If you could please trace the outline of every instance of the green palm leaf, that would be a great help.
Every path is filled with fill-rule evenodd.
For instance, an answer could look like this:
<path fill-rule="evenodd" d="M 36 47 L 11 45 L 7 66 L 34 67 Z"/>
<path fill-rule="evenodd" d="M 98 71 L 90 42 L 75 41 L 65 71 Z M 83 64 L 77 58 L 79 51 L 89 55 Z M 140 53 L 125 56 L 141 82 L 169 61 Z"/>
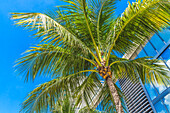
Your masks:
<path fill-rule="evenodd" d="M 135 47 L 142 43 L 147 39 L 145 38 L 149 39 L 152 36 L 157 32 L 162 30 L 164 28 L 168 27 L 170 24 L 170 11 L 169 13 L 170 7 L 170 1 L 168 0 L 143 0 L 145 1 L 138 0 L 137 2 L 133 2 L 131 5 L 130 3 L 124 12 L 121 17 L 117 18 L 114 31 L 111 31 L 115 34 L 114 37 L 110 37 L 110 44 L 109 51 L 107 57 L 107 62 L 108 64 L 109 57 L 113 49 L 114 50 L 118 52 L 123 53 L 125 53 L 128 49 L 130 53 L 131 52 L 130 49 Z"/>
<path fill-rule="evenodd" d="M 35 47 L 33 47 L 29 50 L 25 51 L 26 55 L 18 60 L 17 63 L 16 67 L 19 74 L 24 74 L 25 76 L 25 80 L 28 81 L 29 79 L 34 80 L 37 75 L 51 76 L 53 77 L 62 76 L 62 74 L 66 75 L 72 73 L 72 71 L 76 72 L 81 71 L 85 69 L 87 69 L 88 68 L 83 66 L 85 65 L 89 67 L 95 65 L 94 61 L 89 59 L 89 56 L 85 57 L 81 55 L 75 54 L 77 52 L 76 49 L 72 50 L 67 49 L 57 46 L 55 46 L 47 44 L 40 44 Z"/>
<path fill-rule="evenodd" d="M 22 106 L 22 111 L 30 113 L 34 113 L 35 112 L 40 113 L 44 110 L 53 110 L 53 108 L 58 100 L 59 99 L 64 98 L 65 94 L 70 95 L 71 95 L 75 88 L 81 84 L 81 80 L 84 80 L 85 78 L 84 74 L 82 75 L 83 72 L 75 74 L 73 74 L 69 75 L 65 77 L 60 77 L 56 79 L 54 79 L 41 85 L 35 89 L 28 95 L 27 100 L 25 100 Z"/>
<path fill-rule="evenodd" d="M 51 112 L 54 113 L 75 113 L 76 111 L 76 107 L 74 106 L 74 102 L 72 98 L 68 96 L 63 97 L 65 98 L 58 99 L 58 100 L 55 105 L 53 109 L 55 109 Z"/>
<path fill-rule="evenodd" d="M 169 84 L 169 79 L 170 79 L 167 73 L 169 72 L 166 69 L 165 65 L 161 64 L 160 64 L 158 59 L 151 59 L 148 57 L 142 57 L 144 58 L 140 58 L 132 60 L 131 60 L 120 58 L 112 58 L 112 62 L 113 61 L 110 65 L 112 67 L 114 74 L 118 76 L 118 78 L 127 77 L 133 80 L 140 77 L 143 83 L 143 84 L 153 82 L 157 82 L 159 84 L 164 84 L 164 82 L 168 84 Z"/>
<path fill-rule="evenodd" d="M 74 94 L 76 98 L 77 97 L 75 105 L 78 106 L 82 107 L 82 103 L 83 104 L 90 108 L 90 103 L 92 102 L 93 98 L 97 93 L 98 89 L 101 88 L 101 83 L 99 79 L 97 74 L 96 73 L 92 73 L 87 77 L 86 78 L 86 79 L 82 81 L 82 84 L 78 87 L 76 89 Z"/>
<path fill-rule="evenodd" d="M 76 45 L 87 50 L 87 48 L 85 44 L 79 39 L 77 37 L 75 33 L 68 29 L 63 25 L 56 21 L 57 20 L 56 16 L 55 18 L 50 17 L 48 14 L 36 13 L 12 13 L 12 19 L 16 19 L 19 21 L 16 21 L 16 25 L 19 25 L 27 28 L 28 29 L 38 30 L 38 34 L 37 32 L 36 35 L 41 36 L 47 36 L 42 40 L 50 38 L 50 37 L 51 36 L 46 34 L 51 34 L 54 39 L 52 40 L 58 40 L 56 39 L 59 35 L 59 39 L 61 39 L 61 42 L 57 42 L 60 43 L 67 41 L 68 44 L 69 42 L 69 45 Z"/>

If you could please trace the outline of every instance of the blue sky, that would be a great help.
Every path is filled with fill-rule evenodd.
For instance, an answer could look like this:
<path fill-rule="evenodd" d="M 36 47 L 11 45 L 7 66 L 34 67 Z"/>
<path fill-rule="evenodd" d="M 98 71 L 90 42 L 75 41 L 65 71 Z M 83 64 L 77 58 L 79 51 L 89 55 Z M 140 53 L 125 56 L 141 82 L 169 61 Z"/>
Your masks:
<path fill-rule="evenodd" d="M 1 41 L 0 48 L 1 53 L 0 58 L 0 113 L 18 113 L 20 108 L 20 106 L 27 94 L 32 90 L 38 85 L 45 82 L 45 81 L 49 79 L 43 78 L 37 80 L 36 79 L 34 83 L 30 82 L 28 83 L 24 83 L 24 78 L 23 80 L 21 76 L 17 76 L 17 73 L 14 72 L 14 67 L 16 59 L 20 58 L 22 53 L 26 50 L 32 45 L 33 45 L 35 41 L 32 36 L 31 38 L 31 33 L 25 30 L 21 27 L 16 27 L 14 24 L 13 20 L 10 19 L 10 12 L 40 12 L 53 8 L 53 7 L 64 3 L 58 0 L 0 0 L 0 32 L 1 36 L 0 37 Z M 119 14 L 124 10 L 127 5 L 127 1 L 126 0 L 122 0 L 121 3 L 118 3 L 117 6 L 119 10 L 116 10 L 118 15 Z"/>

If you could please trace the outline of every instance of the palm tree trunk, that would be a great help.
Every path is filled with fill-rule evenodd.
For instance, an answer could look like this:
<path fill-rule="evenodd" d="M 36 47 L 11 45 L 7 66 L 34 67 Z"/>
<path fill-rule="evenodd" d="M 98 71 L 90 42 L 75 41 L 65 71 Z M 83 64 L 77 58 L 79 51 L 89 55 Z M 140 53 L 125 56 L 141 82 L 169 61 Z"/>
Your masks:
<path fill-rule="evenodd" d="M 116 111 L 119 113 L 124 113 L 123 108 L 121 104 L 121 102 L 117 91 L 112 79 L 109 77 L 107 77 L 106 80 L 107 84 L 109 87 L 111 93 L 114 100 L 115 105 L 116 107 Z"/>

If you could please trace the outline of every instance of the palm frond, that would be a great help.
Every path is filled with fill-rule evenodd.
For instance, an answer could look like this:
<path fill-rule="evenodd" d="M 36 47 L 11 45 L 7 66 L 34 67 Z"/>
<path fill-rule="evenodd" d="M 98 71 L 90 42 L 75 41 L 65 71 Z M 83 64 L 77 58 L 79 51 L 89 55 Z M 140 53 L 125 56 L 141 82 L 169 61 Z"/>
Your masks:
<path fill-rule="evenodd" d="M 169 13 L 170 7 L 170 1 L 168 0 L 142 0 L 144 1 L 138 0 L 137 2 L 133 2 L 131 5 L 130 2 L 128 6 L 122 15 L 116 21 L 115 27 L 114 31 L 112 31 L 115 35 L 114 37 L 110 37 L 110 41 L 109 39 L 110 44 L 108 44 L 109 46 L 109 51 L 107 55 L 107 65 L 108 63 L 109 57 L 113 49 L 114 50 L 124 54 L 125 52 L 130 51 L 131 48 L 137 46 L 145 41 L 146 38 L 150 39 L 149 38 L 152 36 L 157 32 L 162 30 L 164 28 L 168 27 L 170 24 L 170 11 Z"/>
<path fill-rule="evenodd" d="M 82 107 L 83 104 L 90 108 L 90 104 L 92 101 L 92 100 L 100 87 L 101 87 L 101 82 L 99 80 L 97 73 L 90 73 L 88 77 L 85 77 L 87 78 L 83 80 L 80 86 L 75 89 L 75 91 L 74 95 L 76 95 L 77 99 L 76 97 L 76 101 L 75 105 L 78 106 Z"/>
<path fill-rule="evenodd" d="M 75 113 L 76 111 L 76 107 L 74 106 L 74 102 L 72 98 L 70 96 L 66 95 L 67 96 L 63 96 L 65 97 L 63 98 L 58 99 L 58 100 L 53 108 L 52 113 Z"/>
<path fill-rule="evenodd" d="M 93 48 L 95 47 L 96 49 L 96 46 L 92 45 L 91 41 L 89 41 L 89 36 L 83 29 L 87 28 L 88 27 L 84 27 L 84 24 L 87 24 L 82 21 L 81 13 L 80 15 L 75 10 L 74 14 L 72 10 L 71 13 L 70 10 L 66 10 L 67 12 L 66 14 L 62 14 L 66 11 L 65 10 L 63 11 L 58 10 L 56 11 L 52 11 L 45 14 L 39 13 L 12 13 L 12 19 L 17 19 L 16 24 L 32 30 L 37 30 L 37 33 L 34 34 L 35 37 L 42 37 L 44 38 L 40 41 L 47 41 L 53 44 L 56 44 L 60 46 L 70 47 L 75 47 L 79 48 L 79 51 L 83 51 L 85 53 L 90 53 L 95 59 L 100 66 L 100 63 L 95 55 L 92 48 L 91 50 L 89 47 Z M 79 16 L 76 20 L 75 16 L 75 13 L 78 14 Z M 71 15 L 68 15 L 69 11 Z M 84 34 L 82 34 L 82 30 L 81 32 L 82 29 Z M 78 25 L 76 28 L 75 25 Z M 83 25 L 84 28 L 82 28 Z M 71 9 L 71 4 L 70 7 Z M 63 8 L 65 7 L 64 5 Z M 88 39 L 88 43 L 87 41 Z"/>
<path fill-rule="evenodd" d="M 107 47 L 106 42 L 106 40 L 110 30 L 111 29 L 114 22 L 112 21 L 116 20 L 114 18 L 115 2 L 112 0 L 100 0 L 98 4 L 96 3 L 98 6 L 97 5 L 94 9 L 93 7 L 94 12 L 98 13 L 97 14 L 96 21 L 97 19 L 97 24 L 96 26 L 97 30 L 97 34 L 99 46 L 101 49 L 101 50 L 105 51 L 104 47 L 105 48 Z M 96 10 L 97 9 L 99 10 Z"/>
<path fill-rule="evenodd" d="M 68 95 L 72 95 L 72 94 L 76 87 L 77 87 L 82 83 L 80 82 L 86 78 L 83 73 L 83 75 L 79 73 L 75 74 L 68 75 L 64 77 L 60 77 L 56 79 L 54 79 L 50 81 L 40 85 L 40 86 L 36 88 L 28 95 L 26 100 L 24 102 L 22 106 L 22 111 L 26 112 L 27 113 L 35 113 L 33 112 L 40 113 L 42 111 L 46 111 L 50 110 L 51 111 L 53 110 L 55 105 L 58 100 L 59 99 L 64 98 L 64 96 Z"/>
<path fill-rule="evenodd" d="M 77 46 L 83 50 L 87 52 L 89 49 L 78 37 L 74 32 L 69 29 L 60 22 L 57 21 L 58 17 L 57 13 L 54 14 L 56 14 L 55 17 L 51 15 L 51 17 L 49 14 L 35 13 L 12 13 L 12 19 L 17 19 L 16 24 L 17 25 L 25 27 L 28 29 L 34 30 L 38 30 L 36 34 L 33 34 L 37 37 L 45 37 L 41 40 L 43 41 L 48 39 L 49 40 L 51 39 L 53 43 L 62 43 L 62 45 L 65 41 L 67 45 L 72 46 Z"/>
<path fill-rule="evenodd" d="M 110 64 L 110 65 L 112 68 L 115 76 L 119 77 L 117 78 L 125 77 L 123 76 L 130 78 L 132 80 L 133 80 L 140 77 L 143 83 L 157 82 L 159 84 L 163 84 L 163 82 L 169 83 L 169 79 L 170 79 L 168 75 L 167 74 L 168 72 L 163 64 L 160 63 L 158 59 L 151 59 L 148 57 L 142 57 L 144 58 L 139 58 L 134 60 L 130 60 L 122 58 L 116 58 L 115 61 Z"/>
<path fill-rule="evenodd" d="M 94 65 L 95 65 L 94 61 L 92 60 L 87 56 L 87 58 L 81 55 L 75 53 L 77 52 L 75 49 L 73 50 L 68 49 L 57 46 L 55 46 L 47 44 L 40 44 L 35 47 L 30 48 L 32 49 L 26 51 L 26 55 L 18 60 L 17 63 L 16 68 L 19 73 L 25 76 L 25 80 L 28 81 L 29 79 L 34 80 L 37 75 L 49 76 L 53 77 L 62 76 L 62 74 L 66 75 L 80 71 L 82 71 L 85 69 L 89 68 Z"/>
<path fill-rule="evenodd" d="M 101 61 L 99 54 L 99 50 L 98 50 L 96 42 L 98 42 L 95 39 L 96 30 L 93 28 L 95 28 L 93 22 L 92 18 L 90 17 L 91 11 L 89 9 L 89 4 L 88 0 L 66 0 L 64 1 L 68 3 L 71 5 L 66 5 L 69 7 L 63 6 L 61 7 L 64 8 L 67 10 L 67 14 L 69 15 L 66 16 L 70 18 L 68 19 L 73 21 L 72 22 L 75 26 L 76 24 L 76 29 L 78 30 L 80 35 L 81 35 L 81 38 L 85 37 L 86 43 L 89 43 L 92 48 L 93 46 L 94 51 L 96 52 L 99 59 Z M 100 63 L 96 57 L 94 56 L 93 56 L 96 60 L 99 65 L 100 65 Z M 76 19 L 75 15 L 76 16 L 79 15 Z M 68 14 L 69 12 L 70 14 Z M 94 45 L 91 45 L 92 44 Z"/>
<path fill-rule="evenodd" d="M 61 18 L 66 17 L 68 22 L 72 24 L 73 27 L 74 25 L 74 29 L 76 29 L 78 33 L 76 34 L 80 35 L 81 40 L 83 40 L 92 50 L 96 52 L 98 57 L 100 60 L 101 62 L 100 50 L 103 51 L 105 51 L 107 46 L 106 41 L 107 36 L 110 34 L 110 30 L 112 27 L 114 23 L 114 17 L 113 15 L 115 7 L 115 2 L 112 0 L 97 0 L 99 1 L 91 0 L 67 0 L 63 0 L 65 1 L 70 4 L 68 5 L 64 5 L 59 8 L 63 8 L 65 13 L 67 13 L 66 16 L 61 16 L 63 17 Z"/>

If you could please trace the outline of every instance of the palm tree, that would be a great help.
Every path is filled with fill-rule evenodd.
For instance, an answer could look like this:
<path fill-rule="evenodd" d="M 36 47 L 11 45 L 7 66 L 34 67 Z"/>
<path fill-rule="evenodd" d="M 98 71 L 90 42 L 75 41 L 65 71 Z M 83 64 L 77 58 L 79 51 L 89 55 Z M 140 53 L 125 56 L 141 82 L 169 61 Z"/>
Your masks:
<path fill-rule="evenodd" d="M 40 43 L 26 51 L 26 55 L 18 60 L 17 67 L 18 72 L 24 76 L 26 81 L 33 80 L 38 76 L 51 76 L 52 80 L 41 85 L 32 91 L 28 96 L 27 100 L 23 103 L 22 110 L 29 113 L 40 112 L 45 109 L 52 109 L 58 99 L 61 98 L 63 92 L 67 95 L 75 96 L 75 105 L 79 106 L 83 103 L 88 107 L 94 106 L 95 107 L 101 102 L 104 109 L 108 111 L 123 113 L 123 105 L 121 105 L 122 95 L 115 83 L 118 78 L 127 77 L 133 80 L 139 76 L 143 83 L 150 82 L 155 82 L 162 83 L 162 79 L 166 82 L 168 82 L 168 77 L 165 71 L 161 65 L 157 63 L 159 60 L 147 58 L 139 58 L 134 60 L 130 60 L 118 57 L 117 54 L 124 54 L 131 51 L 135 47 L 143 43 L 157 32 L 169 26 L 170 22 L 170 0 L 139 0 L 129 5 L 120 17 L 115 18 L 114 13 L 116 0 L 63 0 L 67 5 L 58 6 L 56 9 L 43 13 L 12 13 L 12 18 L 17 20 L 15 25 L 19 25 L 31 30 L 35 30 L 37 32 L 33 35 L 39 39 Z M 97 94 L 96 103 L 92 101 Z M 105 81 L 101 84 L 101 77 Z"/>

